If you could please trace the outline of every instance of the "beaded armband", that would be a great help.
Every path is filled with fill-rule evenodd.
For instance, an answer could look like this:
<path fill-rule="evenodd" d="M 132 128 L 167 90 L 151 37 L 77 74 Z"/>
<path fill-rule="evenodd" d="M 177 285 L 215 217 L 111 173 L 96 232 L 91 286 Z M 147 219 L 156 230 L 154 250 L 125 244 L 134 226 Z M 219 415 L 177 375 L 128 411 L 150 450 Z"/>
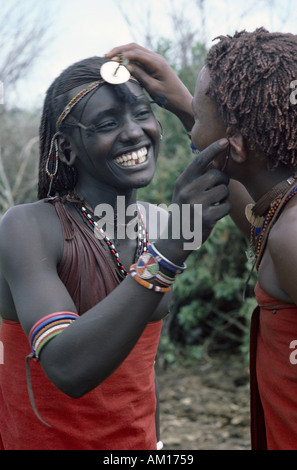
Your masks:
<path fill-rule="evenodd" d="M 55 312 L 44 317 L 34 324 L 29 334 L 29 340 L 32 350 L 34 358 L 39 359 L 40 353 L 43 347 L 54 337 L 59 334 L 75 320 L 80 316 L 72 312 Z"/>

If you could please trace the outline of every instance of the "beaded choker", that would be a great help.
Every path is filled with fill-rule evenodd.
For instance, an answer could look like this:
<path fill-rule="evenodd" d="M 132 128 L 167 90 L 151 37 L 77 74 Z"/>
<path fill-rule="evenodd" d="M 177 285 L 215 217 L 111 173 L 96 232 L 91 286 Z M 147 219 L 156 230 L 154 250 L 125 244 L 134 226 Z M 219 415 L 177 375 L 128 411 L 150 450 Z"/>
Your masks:
<path fill-rule="evenodd" d="M 83 216 L 86 220 L 88 224 L 92 227 L 96 238 L 103 240 L 107 246 L 115 261 L 120 273 L 126 276 L 130 273 L 124 268 L 124 267 L 120 260 L 119 255 L 115 246 L 96 221 L 93 214 L 87 209 L 86 204 L 81 204 L 80 210 Z M 148 238 L 148 234 L 145 226 L 141 212 L 138 207 L 138 243 L 137 258 L 143 253 L 147 251 L 149 242 Z"/>
<path fill-rule="evenodd" d="M 248 261 L 250 262 L 257 261 L 257 266 L 259 266 L 261 256 L 262 256 L 269 233 L 279 214 L 282 209 L 289 201 L 293 197 L 297 194 L 297 186 L 291 187 L 289 185 L 289 191 L 287 186 L 287 191 L 280 194 L 278 196 L 270 205 L 270 207 L 265 217 L 263 216 L 262 224 L 260 226 L 259 219 L 257 224 L 250 223 L 251 225 L 250 254 L 247 253 Z M 295 181 L 295 177 L 286 181 L 286 182 L 291 181 L 290 185 Z"/>
<path fill-rule="evenodd" d="M 255 227 L 260 228 L 263 224 L 265 215 L 270 209 L 274 204 L 275 201 L 282 198 L 292 186 L 296 181 L 297 177 L 297 173 L 292 176 L 276 185 L 268 192 L 262 196 L 256 204 L 249 204 L 246 206 L 245 213 L 247 220 Z"/>

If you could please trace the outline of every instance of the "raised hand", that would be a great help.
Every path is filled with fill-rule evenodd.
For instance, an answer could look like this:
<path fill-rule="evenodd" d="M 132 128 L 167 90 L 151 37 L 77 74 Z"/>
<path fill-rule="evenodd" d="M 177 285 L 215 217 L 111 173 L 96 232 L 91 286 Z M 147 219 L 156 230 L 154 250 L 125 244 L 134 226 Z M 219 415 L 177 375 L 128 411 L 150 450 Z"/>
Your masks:
<path fill-rule="evenodd" d="M 191 129 L 193 125 L 192 106 L 192 95 L 181 81 L 162 55 L 160 55 L 134 43 L 120 46 L 113 49 L 104 56 L 118 61 L 121 55 L 130 61 L 127 67 L 131 73 L 143 86 L 158 105 L 165 108 L 175 114 L 182 122 L 187 130 Z"/>
<path fill-rule="evenodd" d="M 157 243 L 162 253 L 166 254 L 168 258 L 179 264 L 185 260 L 192 250 L 196 248 L 208 238 L 217 221 L 228 214 L 231 209 L 231 205 L 228 200 L 229 192 L 228 187 L 229 179 L 226 174 L 216 169 L 209 169 L 209 164 L 218 156 L 228 151 L 228 139 L 222 139 L 213 143 L 199 154 L 195 158 L 178 178 L 175 184 L 172 199 L 172 203 L 177 204 L 180 209 L 180 213 L 184 213 L 183 206 L 188 205 L 189 213 L 189 220 L 185 221 L 180 218 L 180 224 L 179 231 L 181 235 L 179 239 L 174 239 L 171 236 L 169 242 L 161 238 Z M 197 240 L 189 245 L 189 241 L 183 236 L 185 223 L 192 227 L 193 236 Z M 202 226 L 195 227 L 195 205 L 202 205 Z M 172 226 L 172 216 L 168 226 Z M 190 250 L 184 246 L 193 246 Z M 199 242 L 197 247 L 195 242 Z"/>

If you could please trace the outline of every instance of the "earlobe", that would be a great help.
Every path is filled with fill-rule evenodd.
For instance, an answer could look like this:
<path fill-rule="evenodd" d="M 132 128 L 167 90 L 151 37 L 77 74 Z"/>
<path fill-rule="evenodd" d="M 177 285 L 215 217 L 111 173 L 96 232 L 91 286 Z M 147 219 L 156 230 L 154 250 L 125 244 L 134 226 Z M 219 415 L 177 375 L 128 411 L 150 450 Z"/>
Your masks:
<path fill-rule="evenodd" d="M 227 131 L 227 137 L 229 141 L 230 145 L 230 152 L 229 157 L 230 157 L 237 163 L 242 163 L 246 161 L 247 157 L 247 151 L 245 142 L 243 137 L 241 133 L 237 132 L 236 133 L 232 132 L 230 128 L 228 128 Z"/>
<path fill-rule="evenodd" d="M 60 161 L 61 161 L 67 165 L 70 166 L 74 165 L 76 158 L 76 153 L 73 149 L 68 139 L 66 138 L 61 134 L 58 138 L 59 157 Z"/>

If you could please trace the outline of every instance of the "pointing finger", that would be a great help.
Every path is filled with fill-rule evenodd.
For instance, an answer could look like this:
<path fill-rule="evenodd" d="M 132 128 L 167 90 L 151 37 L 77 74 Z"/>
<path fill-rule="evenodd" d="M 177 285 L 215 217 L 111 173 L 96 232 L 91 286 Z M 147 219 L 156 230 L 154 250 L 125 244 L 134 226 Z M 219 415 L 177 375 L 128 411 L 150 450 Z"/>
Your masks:
<path fill-rule="evenodd" d="M 182 183 L 187 182 L 194 181 L 198 177 L 206 172 L 208 165 L 219 155 L 223 152 L 227 150 L 229 144 L 228 140 L 224 138 L 214 142 L 197 155 L 183 172 L 177 180 Z"/>
<path fill-rule="evenodd" d="M 228 148 L 229 142 L 227 139 L 224 138 L 217 141 L 216 141 L 210 145 L 197 155 L 193 162 L 195 166 L 199 171 L 200 172 L 206 169 L 209 164 L 219 155 Z"/>

